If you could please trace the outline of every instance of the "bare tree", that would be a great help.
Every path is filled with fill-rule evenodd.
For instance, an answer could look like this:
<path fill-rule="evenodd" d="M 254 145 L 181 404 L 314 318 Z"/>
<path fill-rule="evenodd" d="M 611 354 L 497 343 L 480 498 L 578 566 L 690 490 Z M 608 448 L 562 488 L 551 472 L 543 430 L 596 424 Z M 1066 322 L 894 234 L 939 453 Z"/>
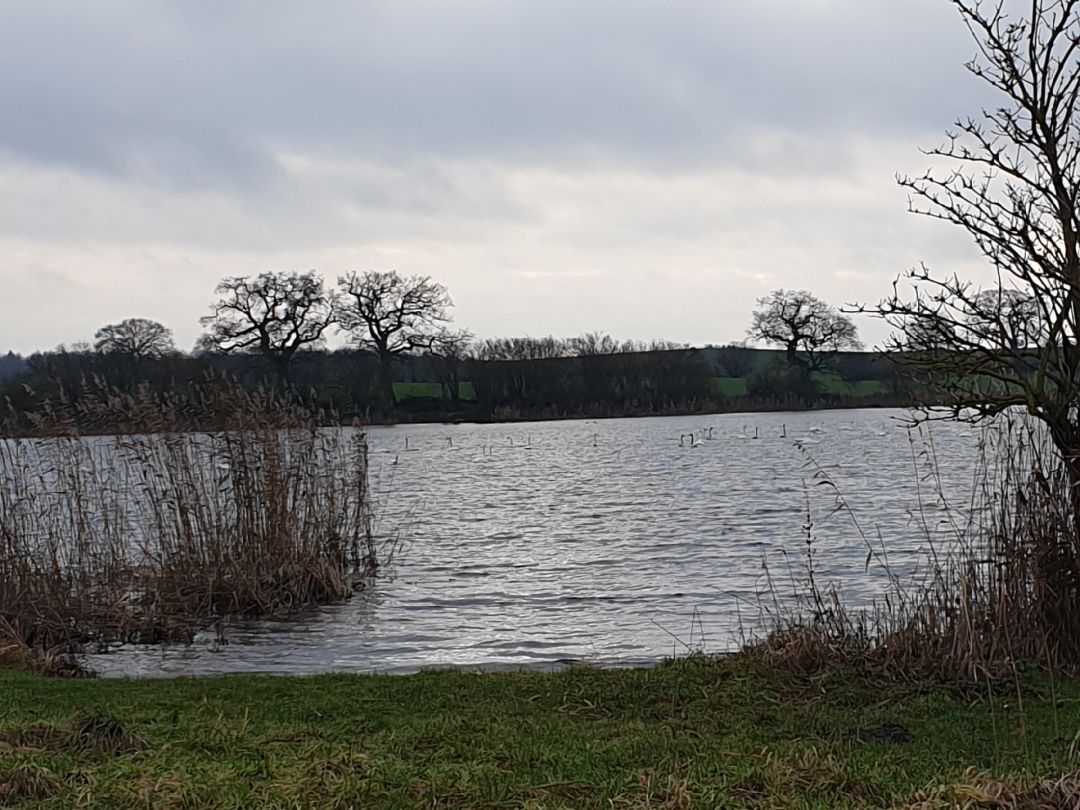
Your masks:
<path fill-rule="evenodd" d="M 947 401 L 952 418 L 976 421 L 1019 406 L 1045 424 L 1066 465 L 1075 493 L 1073 511 L 1080 518 L 1080 213 L 1077 208 L 1080 193 L 1080 0 L 1033 0 L 1017 18 L 1007 14 L 1003 3 L 952 0 L 977 46 L 977 56 L 965 67 L 1000 96 L 999 104 L 976 117 L 959 120 L 943 144 L 927 152 L 945 166 L 898 182 L 911 193 L 910 210 L 958 226 L 968 233 L 995 273 L 996 282 L 985 288 L 954 275 L 934 275 L 924 264 L 897 280 L 892 295 L 867 311 L 884 318 L 897 331 L 885 348 L 906 350 L 897 359 L 910 365 L 932 396 Z"/>
<path fill-rule="evenodd" d="M 476 356 L 478 360 L 500 361 L 548 360 L 570 356 L 572 350 L 567 342 L 549 335 L 541 338 L 530 337 L 494 338 L 484 339 L 476 348 Z"/>
<path fill-rule="evenodd" d="M 782 347 L 790 365 L 806 375 L 826 368 L 837 352 L 846 349 L 860 349 L 862 344 L 858 339 L 856 327 L 850 319 L 807 291 L 779 289 L 757 300 L 758 309 L 753 312 L 752 323 L 747 332 L 750 339 Z"/>
<path fill-rule="evenodd" d="M 363 273 L 353 272 L 337 280 L 341 299 L 340 324 L 359 346 L 374 349 L 380 361 L 380 387 L 385 407 L 394 404 L 392 368 L 393 358 L 399 354 L 431 350 L 445 325 L 452 319 L 447 310 L 454 305 L 445 287 L 435 282 L 428 276 L 402 276 L 394 271 L 367 271 Z"/>
<path fill-rule="evenodd" d="M 999 287 L 982 290 L 974 297 L 978 315 L 969 319 L 966 328 L 972 338 L 988 345 L 1000 343 L 1017 352 L 1038 346 L 1040 341 L 1045 337 L 1038 305 L 1032 296 L 1018 290 Z M 982 316 L 989 312 L 994 316 L 988 319 Z"/>
<path fill-rule="evenodd" d="M 667 352 L 682 351 L 692 348 L 690 344 L 673 341 L 665 339 L 653 339 L 647 342 L 643 341 L 628 348 L 627 351 Z"/>
<path fill-rule="evenodd" d="M 468 358 L 473 336 L 468 332 L 443 329 L 433 339 L 429 352 L 443 392 L 443 397 L 456 404 L 460 401 L 461 377 L 463 367 Z"/>
<path fill-rule="evenodd" d="M 176 349 L 173 339 L 172 331 L 156 321 L 139 318 L 129 318 L 115 324 L 111 324 L 101 327 L 94 335 L 94 350 L 100 353 L 118 353 L 137 359 L 152 357 L 160 357 L 175 353 Z"/>
<path fill-rule="evenodd" d="M 304 273 L 264 272 L 255 277 L 226 277 L 215 289 L 221 297 L 213 307 L 213 312 L 199 321 L 210 329 L 199 341 L 201 347 L 217 351 L 259 353 L 270 363 L 280 384 L 288 385 L 290 364 L 298 351 L 321 345 L 326 331 L 336 320 L 335 296 L 326 290 L 323 280 L 313 270 Z"/>
<path fill-rule="evenodd" d="M 571 353 L 575 356 L 581 357 L 590 356 L 609 355 L 618 353 L 623 350 L 623 345 L 607 334 L 599 332 L 589 332 L 568 340 L 567 344 Z"/>

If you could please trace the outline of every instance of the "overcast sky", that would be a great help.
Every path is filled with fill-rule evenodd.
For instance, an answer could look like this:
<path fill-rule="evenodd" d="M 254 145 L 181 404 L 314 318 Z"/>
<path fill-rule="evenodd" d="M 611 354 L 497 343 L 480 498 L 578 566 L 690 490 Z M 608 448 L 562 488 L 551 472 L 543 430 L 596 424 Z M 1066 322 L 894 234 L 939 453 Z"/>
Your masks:
<path fill-rule="evenodd" d="M 0 350 L 31 351 L 87 339 L 104 323 L 137 315 L 171 326 L 182 349 L 192 347 L 221 276 L 314 268 L 332 280 L 349 270 L 388 269 L 430 275 L 450 288 L 458 325 L 482 336 L 606 331 L 620 338 L 665 338 L 697 344 L 742 340 L 755 299 L 778 287 L 807 288 L 835 305 L 880 299 L 896 275 L 922 260 L 942 271 L 975 274 L 982 267 L 962 233 L 909 213 L 894 175 L 927 168 L 918 148 L 935 145 L 956 116 L 979 112 L 983 92 L 962 66 L 975 49 L 947 0 L 414 0 L 159 2 L 0 2 Z M 884 337 L 879 324 L 859 322 L 867 344 Z"/>

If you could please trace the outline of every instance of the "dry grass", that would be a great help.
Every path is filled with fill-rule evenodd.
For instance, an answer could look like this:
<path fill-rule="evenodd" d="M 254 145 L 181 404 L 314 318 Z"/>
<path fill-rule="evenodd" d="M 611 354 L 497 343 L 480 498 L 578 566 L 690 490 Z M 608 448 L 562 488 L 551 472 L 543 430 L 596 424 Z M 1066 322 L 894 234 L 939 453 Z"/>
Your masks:
<path fill-rule="evenodd" d="M 755 757 L 757 775 L 741 780 L 730 787 L 731 793 L 749 806 L 762 807 L 775 806 L 780 799 L 789 795 L 796 789 L 803 794 L 822 797 L 842 795 L 850 799 L 861 799 L 864 787 L 851 777 L 845 763 L 830 755 L 822 753 L 814 747 L 809 747 L 791 756 L 780 757 L 767 749 Z"/>
<path fill-rule="evenodd" d="M 321 417 L 267 390 L 247 391 L 215 383 L 196 393 L 197 412 L 220 430 L 190 433 L 190 419 L 173 404 L 116 392 L 57 411 L 35 425 L 35 435 L 0 440 L 0 659 L 18 662 L 35 655 L 38 662 L 63 662 L 86 641 L 158 642 L 190 639 L 196 630 L 235 617 L 285 617 L 310 605 L 346 600 L 378 567 L 380 560 L 370 527 L 366 440 L 363 432 L 321 430 Z M 80 430 L 97 413 L 123 414 L 124 424 L 136 432 L 123 435 L 85 437 Z"/>
<path fill-rule="evenodd" d="M 34 724 L 15 727 L 0 735 L 0 750 L 6 749 L 18 751 L 54 755 L 66 752 L 90 752 L 114 756 L 140 752 L 149 748 L 144 741 L 129 732 L 118 722 L 108 717 L 92 714 L 80 714 L 65 728 L 43 724 Z"/>
<path fill-rule="evenodd" d="M 63 783 L 46 767 L 32 763 L 23 763 L 12 767 L 0 775 L 0 806 L 14 805 L 24 801 L 49 799 L 57 795 L 63 788 Z"/>
<path fill-rule="evenodd" d="M 687 776 L 684 768 L 677 765 L 669 772 L 661 772 L 651 769 L 639 774 L 637 791 L 612 798 L 611 807 L 615 810 L 643 810 L 647 808 L 661 810 L 688 810 L 696 805 L 696 798 L 691 787 L 691 780 Z"/>
<path fill-rule="evenodd" d="M 884 597 L 868 609 L 852 609 L 829 584 L 818 583 L 814 566 L 813 521 L 807 516 L 804 576 L 797 586 L 796 606 L 771 612 L 769 633 L 747 645 L 747 654 L 775 667 L 802 674 L 856 661 L 890 677 L 916 679 L 929 677 L 955 683 L 979 684 L 1011 674 L 1021 662 L 1066 675 L 1080 675 L 1080 532 L 1071 503 L 1070 485 L 1064 467 L 1042 435 L 1025 422 L 1010 422 L 985 436 L 975 495 L 966 510 L 950 509 L 952 537 L 947 550 L 933 549 L 926 574 L 915 581 L 888 572 L 890 585 Z M 887 550 L 875 546 L 865 537 L 871 558 L 888 569 Z M 940 489 L 932 456 L 930 480 Z M 837 493 L 838 509 L 848 508 L 841 494 Z M 815 470 L 820 481 L 832 485 L 819 468 Z M 927 539 L 934 548 L 932 532 L 926 527 Z"/>
<path fill-rule="evenodd" d="M 1026 784 L 1016 784 L 1002 781 L 970 768 L 962 781 L 952 785 L 929 788 L 916 795 L 910 802 L 897 806 L 896 810 L 1017 810 L 1080 810 L 1080 772 L 1064 775 L 1058 778 L 1033 781 Z"/>

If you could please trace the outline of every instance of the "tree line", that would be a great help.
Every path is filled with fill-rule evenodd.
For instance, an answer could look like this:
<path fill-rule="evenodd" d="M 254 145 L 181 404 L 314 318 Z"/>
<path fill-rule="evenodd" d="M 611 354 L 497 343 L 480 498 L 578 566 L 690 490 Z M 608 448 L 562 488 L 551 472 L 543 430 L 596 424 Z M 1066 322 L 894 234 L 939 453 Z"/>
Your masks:
<path fill-rule="evenodd" d="M 598 331 L 564 339 L 551 336 L 477 339 L 452 325 L 453 302 L 446 288 L 427 276 L 404 276 L 392 271 L 354 272 L 338 278 L 334 288 L 315 272 L 276 272 L 224 278 L 215 289 L 217 297 L 201 322 L 205 329 L 192 352 L 179 352 L 170 329 L 154 320 L 131 318 L 99 328 L 91 342 L 11 360 L 7 383 L 0 375 L 0 389 L 8 416 L 32 413 L 59 399 L 71 404 L 96 390 L 145 390 L 178 396 L 215 373 L 249 385 L 267 384 L 292 391 L 313 405 L 350 417 L 390 418 L 428 411 L 471 418 L 669 413 L 734 407 L 714 382 L 717 377 L 746 378 L 746 394 L 760 402 L 798 406 L 819 404 L 825 395 L 819 382 L 823 373 L 859 374 L 888 379 L 885 364 L 869 364 L 841 351 L 860 347 L 851 320 L 805 291 L 777 291 L 759 301 L 747 337 L 782 348 L 782 353 L 763 353 L 742 345 L 696 348 L 667 341 L 621 341 Z M 335 331 L 347 336 L 346 348 L 326 350 L 326 338 Z"/>
<path fill-rule="evenodd" d="M 904 383 L 917 401 L 948 404 L 956 419 L 982 419 L 1018 407 L 1043 423 L 1069 473 L 1075 515 L 1080 516 L 1080 72 L 1080 0 L 1037 1 L 1016 15 L 1000 4 L 954 1 L 978 48 L 969 72 L 998 96 L 998 104 L 959 121 L 941 145 L 928 151 L 939 168 L 901 179 L 913 211 L 964 230 L 995 272 L 986 286 L 920 265 L 897 279 L 889 296 L 855 310 L 882 320 L 894 329 L 883 354 L 906 371 L 893 379 L 898 393 Z M 138 318 L 102 327 L 92 344 L 75 351 L 5 358 L 0 371 L 7 409 L 22 412 L 35 406 L 34 388 L 72 393 L 94 379 L 178 390 L 209 369 L 224 371 L 249 384 L 256 377 L 328 402 L 392 411 L 398 405 L 394 381 L 436 381 L 446 401 L 461 401 L 467 381 L 473 398 L 487 408 L 557 406 L 567 412 L 592 399 L 656 409 L 692 403 L 715 375 L 716 353 L 682 347 L 628 347 L 600 334 L 569 341 L 527 338 L 480 341 L 450 325 L 451 300 L 445 288 L 428 277 L 373 271 L 343 275 L 332 287 L 315 273 L 272 273 L 223 279 L 195 353 L 177 354 L 168 328 Z M 780 357 L 743 370 L 749 394 L 806 403 L 826 396 L 823 376 L 844 372 L 842 352 L 861 346 L 851 319 L 806 291 L 778 290 L 758 301 L 746 337 L 778 349 Z M 336 328 L 350 337 L 349 350 L 322 351 L 325 335 Z M 740 347 L 727 347 L 725 364 L 743 363 Z"/>

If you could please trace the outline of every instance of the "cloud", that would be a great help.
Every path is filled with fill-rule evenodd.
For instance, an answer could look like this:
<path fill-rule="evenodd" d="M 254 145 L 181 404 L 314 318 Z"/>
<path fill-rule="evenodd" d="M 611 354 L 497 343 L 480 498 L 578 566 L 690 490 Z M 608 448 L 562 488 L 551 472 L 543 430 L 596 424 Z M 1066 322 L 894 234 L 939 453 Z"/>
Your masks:
<path fill-rule="evenodd" d="M 429 274 L 448 284 L 458 304 L 458 321 L 478 334 L 610 331 L 622 337 L 662 337 L 701 343 L 740 338 L 754 298 L 772 286 L 809 287 L 830 300 L 877 299 L 893 276 L 925 256 L 953 267 L 977 267 L 963 240 L 908 216 L 892 175 L 923 168 L 916 147 L 933 142 L 956 115 L 975 111 L 984 99 L 959 64 L 971 54 L 962 28 L 945 0 L 760 0 L 752 3 L 532 0 L 254 2 L 202 4 L 111 0 L 89 6 L 72 0 L 46 5 L 0 1 L 0 109 L 11 111 L 0 133 L 0 286 L 24 303 L 1 328 L 0 343 L 25 350 L 86 337 L 105 321 L 134 315 L 159 318 L 190 344 L 220 275 L 316 267 L 329 276 L 369 266 Z"/>
<path fill-rule="evenodd" d="M 958 69 L 957 24 L 939 0 L 903 3 L 769 0 L 722 4 L 691 0 L 665 4 L 632 0 L 551 0 L 462 0 L 458 2 L 369 2 L 214 4 L 214 8 L 132 2 L 36 4 L 9 3 L 0 37 L 0 50 L 15 69 L 0 73 L 0 104 L 21 113 L 4 123 L 0 145 L 17 158 L 120 176 L 198 185 L 248 185 L 274 172 L 273 150 L 294 149 L 398 158 L 415 154 L 537 162 L 614 160 L 688 166 L 753 159 L 752 141 L 762 132 L 782 131 L 801 135 L 855 131 L 883 134 L 929 126 L 935 132 L 957 112 L 943 101 L 970 89 Z"/>

